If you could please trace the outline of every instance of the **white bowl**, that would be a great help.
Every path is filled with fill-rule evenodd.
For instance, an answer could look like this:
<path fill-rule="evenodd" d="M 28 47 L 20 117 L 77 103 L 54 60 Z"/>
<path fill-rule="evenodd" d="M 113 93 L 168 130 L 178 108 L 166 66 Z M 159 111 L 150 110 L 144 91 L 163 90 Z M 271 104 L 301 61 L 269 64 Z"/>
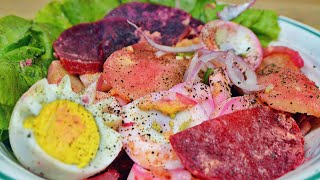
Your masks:
<path fill-rule="evenodd" d="M 279 22 L 281 27 L 281 31 L 279 41 L 272 43 L 274 45 L 285 45 L 299 51 L 305 61 L 305 65 L 302 70 L 311 80 L 315 81 L 318 86 L 320 86 L 320 32 L 306 25 L 285 17 L 280 17 Z M 285 180 L 298 179 L 306 179 L 310 180 L 315 179 L 320 179 L 320 121 L 318 128 L 315 128 L 305 136 L 305 157 L 306 161 L 299 167 L 295 170 L 279 178 Z M 35 175 L 22 167 L 8 151 L 4 145 L 0 142 L 0 179 L 9 180 L 15 179 L 32 180 L 43 179 Z"/>

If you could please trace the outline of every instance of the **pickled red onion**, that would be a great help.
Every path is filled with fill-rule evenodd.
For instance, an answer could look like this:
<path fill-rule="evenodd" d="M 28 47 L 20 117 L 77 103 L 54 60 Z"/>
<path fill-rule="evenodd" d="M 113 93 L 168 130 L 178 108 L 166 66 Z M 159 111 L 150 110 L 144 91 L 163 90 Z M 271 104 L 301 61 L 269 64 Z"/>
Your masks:
<path fill-rule="evenodd" d="M 252 1 L 243 4 L 237 5 L 227 5 L 222 11 L 217 13 L 217 15 L 220 19 L 225 21 L 229 21 L 237 17 L 243 12 L 255 4 L 256 0 L 250 0 Z"/>
<path fill-rule="evenodd" d="M 163 52 L 176 53 L 194 52 L 195 51 L 200 49 L 204 47 L 204 45 L 202 43 L 185 47 L 174 47 L 162 45 L 155 42 L 151 39 L 135 24 L 128 20 L 126 21 L 135 28 L 136 28 L 137 31 L 142 34 L 149 44 L 153 47 Z M 161 53 L 156 56 L 163 55 L 162 53 Z"/>
<path fill-rule="evenodd" d="M 235 66 L 234 67 L 234 62 L 235 62 L 240 65 L 244 65 L 243 64 L 232 52 L 233 51 L 229 51 L 227 55 L 225 63 L 227 72 L 230 79 L 233 83 L 236 86 L 244 90 L 251 91 L 259 91 L 265 89 L 265 85 L 258 85 L 256 79 L 256 74 L 253 72 L 249 72 L 249 73 L 246 71 L 253 71 L 249 68 L 244 67 L 245 74 L 248 76 L 246 81 L 242 73 L 241 76 L 243 77 L 239 77 L 239 74 L 235 73 L 237 72 L 236 68 L 239 68 Z"/>

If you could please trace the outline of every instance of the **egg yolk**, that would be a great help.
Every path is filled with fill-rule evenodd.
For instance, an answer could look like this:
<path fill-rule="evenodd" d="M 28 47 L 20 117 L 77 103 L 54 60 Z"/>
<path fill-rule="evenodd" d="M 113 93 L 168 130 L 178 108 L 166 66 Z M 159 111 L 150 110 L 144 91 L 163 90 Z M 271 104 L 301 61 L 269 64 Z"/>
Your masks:
<path fill-rule="evenodd" d="M 24 122 L 24 127 L 33 130 L 36 141 L 43 150 L 49 155 L 67 164 L 76 165 L 80 168 L 87 166 L 90 161 L 94 158 L 98 149 L 100 142 L 100 135 L 93 115 L 81 105 L 71 101 L 65 100 L 57 100 L 42 106 L 43 107 L 38 116 L 28 117 Z"/>

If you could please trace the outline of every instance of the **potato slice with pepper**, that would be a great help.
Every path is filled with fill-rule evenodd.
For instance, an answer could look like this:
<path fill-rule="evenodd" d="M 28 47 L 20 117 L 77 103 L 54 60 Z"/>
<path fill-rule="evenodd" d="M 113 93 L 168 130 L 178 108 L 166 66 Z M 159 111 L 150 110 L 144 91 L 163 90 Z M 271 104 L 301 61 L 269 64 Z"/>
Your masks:
<path fill-rule="evenodd" d="M 168 90 L 175 85 L 181 82 L 187 65 L 188 61 L 184 60 L 177 60 L 175 55 L 169 54 L 157 58 L 155 54 L 156 50 L 146 43 L 142 42 L 122 49 L 112 54 L 107 60 L 104 65 L 104 71 L 103 76 L 105 81 L 109 82 L 116 94 L 117 94 L 124 99 L 129 101 L 137 99 L 153 92 L 163 91 Z"/>
<path fill-rule="evenodd" d="M 258 94 L 259 98 L 266 103 L 271 107 L 275 109 L 293 113 L 304 113 L 318 117 L 320 117 L 320 92 L 318 88 L 315 83 L 310 80 L 301 72 L 297 66 L 295 66 L 289 56 L 286 54 L 277 53 L 268 56 L 264 59 L 261 67 L 257 71 L 259 84 L 269 84 L 265 91 Z"/>

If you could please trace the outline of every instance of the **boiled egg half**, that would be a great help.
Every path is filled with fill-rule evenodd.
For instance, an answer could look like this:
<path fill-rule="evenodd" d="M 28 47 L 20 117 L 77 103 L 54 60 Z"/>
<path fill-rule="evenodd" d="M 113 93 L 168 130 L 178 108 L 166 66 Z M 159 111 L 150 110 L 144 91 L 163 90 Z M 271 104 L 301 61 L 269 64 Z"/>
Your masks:
<path fill-rule="evenodd" d="M 19 162 L 27 169 L 36 174 L 45 178 L 52 179 L 83 179 L 91 176 L 103 170 L 112 163 L 119 153 L 122 147 L 121 136 L 114 129 L 121 123 L 120 108 L 116 100 L 112 97 L 104 99 L 98 102 L 94 102 L 95 98 L 95 84 L 90 85 L 82 94 L 78 94 L 72 91 L 69 77 L 65 76 L 59 85 L 53 84 L 48 84 L 47 79 L 42 79 L 32 86 L 18 101 L 13 111 L 9 128 L 9 136 L 12 149 Z"/>

